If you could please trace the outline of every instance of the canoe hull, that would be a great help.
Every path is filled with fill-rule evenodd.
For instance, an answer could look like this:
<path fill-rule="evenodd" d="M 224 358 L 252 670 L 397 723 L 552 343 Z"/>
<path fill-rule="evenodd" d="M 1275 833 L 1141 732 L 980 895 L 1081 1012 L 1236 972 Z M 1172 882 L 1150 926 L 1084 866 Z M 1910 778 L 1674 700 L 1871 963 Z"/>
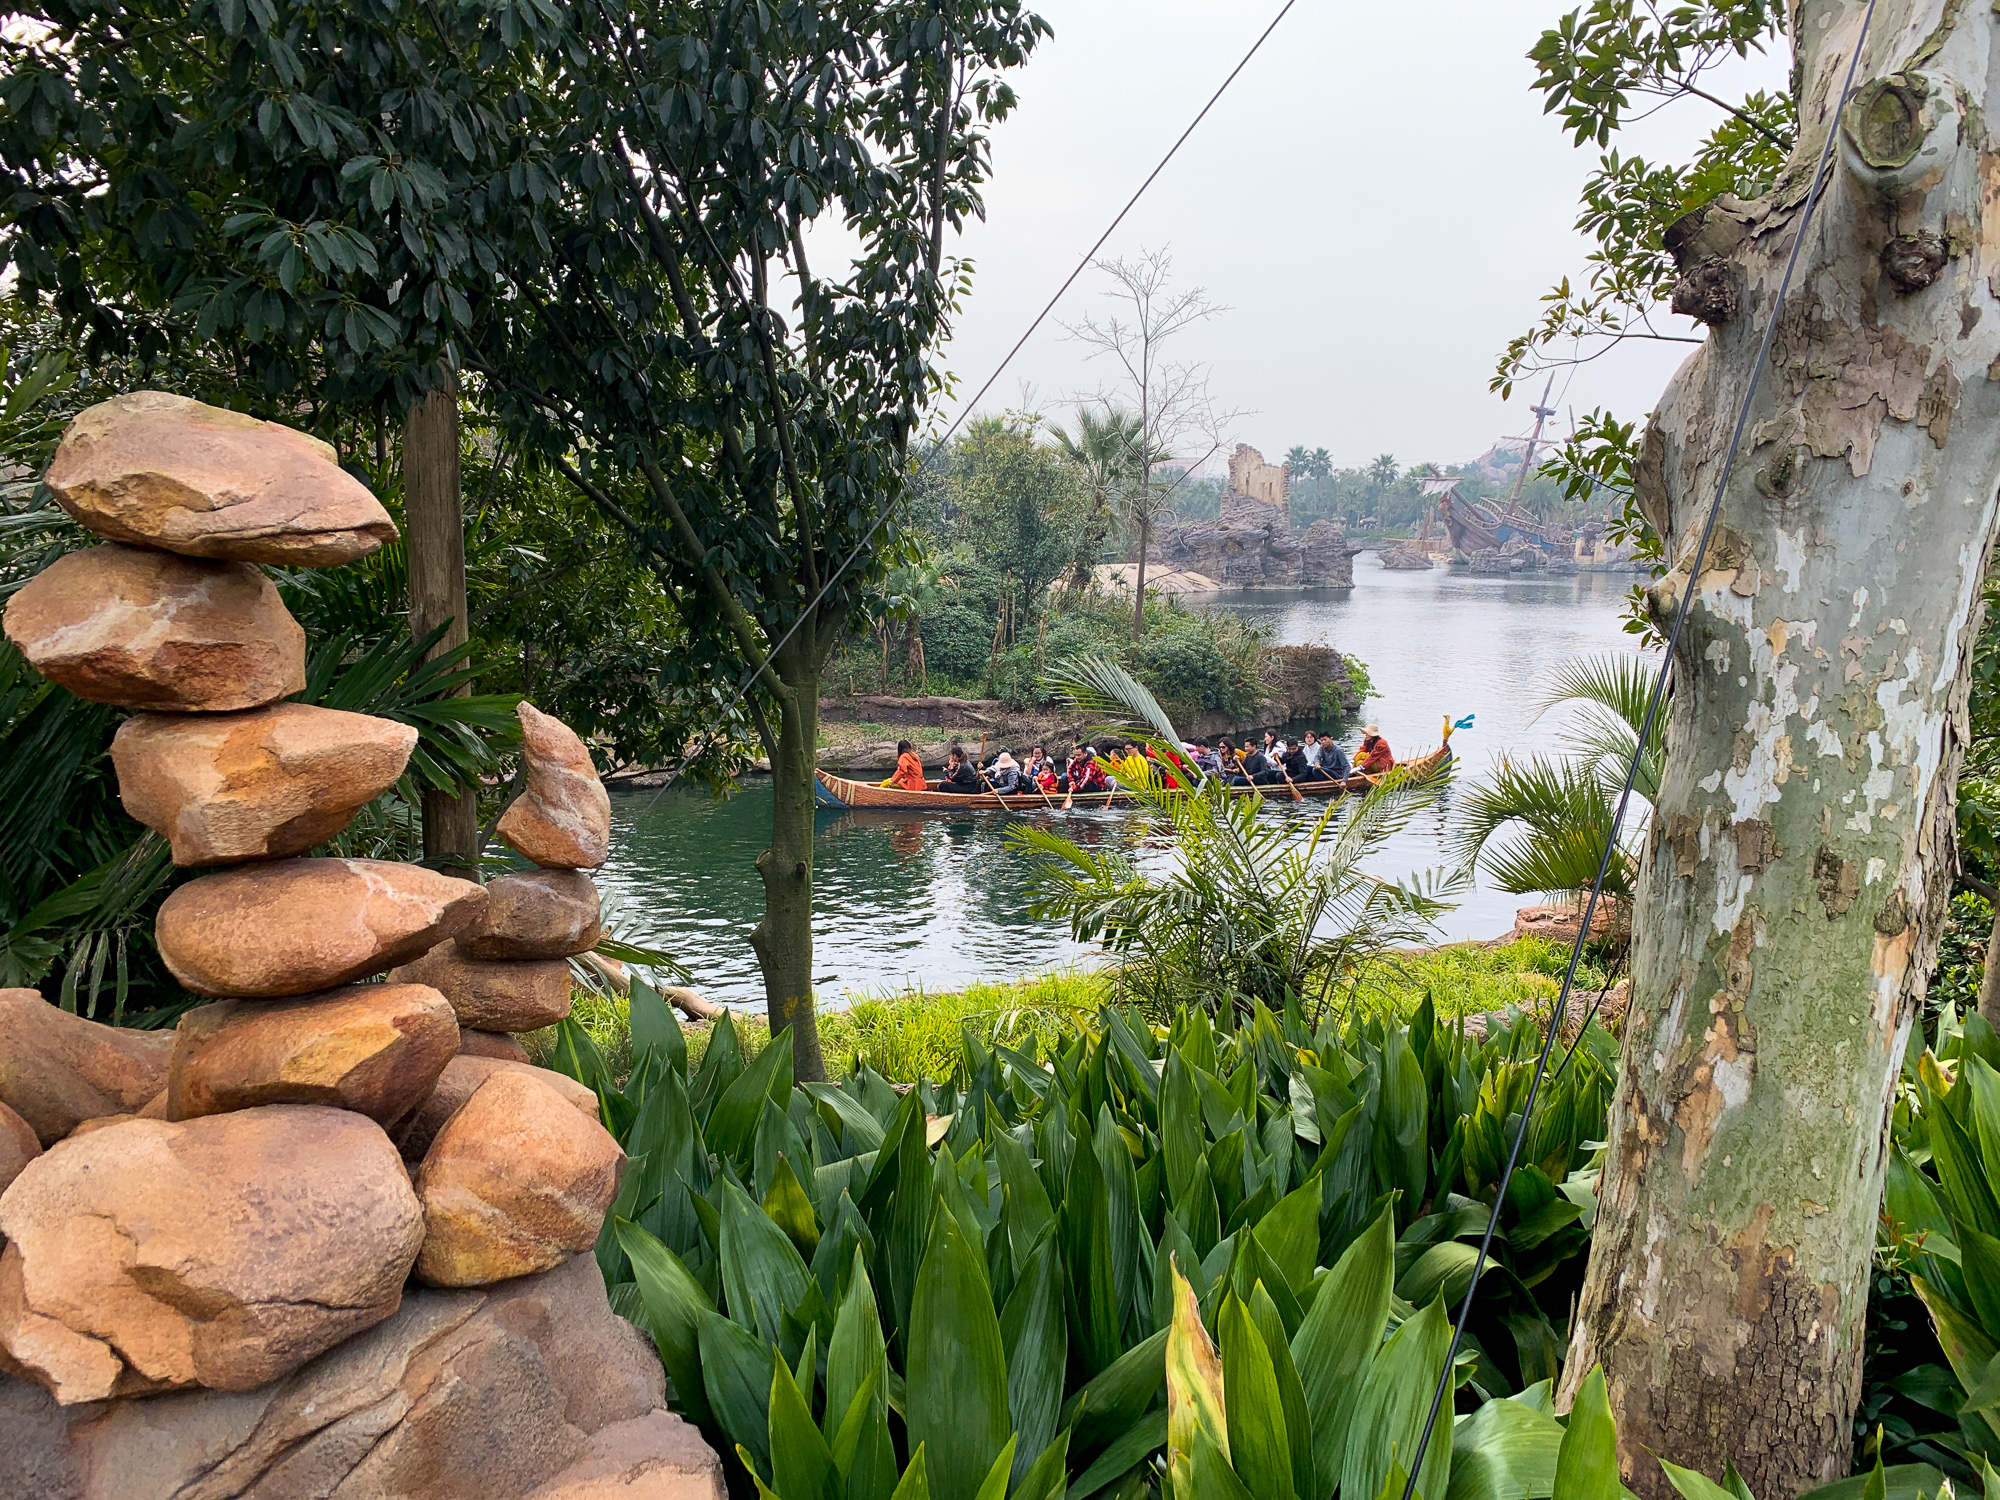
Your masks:
<path fill-rule="evenodd" d="M 819 769 L 816 773 L 815 796 L 820 807 L 840 809 L 889 809 L 926 812 L 956 812 L 986 810 L 1017 812 L 1060 809 L 1064 800 L 1060 794 L 961 794 L 910 790 L 847 779 Z M 1366 791 L 1372 783 L 1357 775 L 1344 782 L 1297 782 L 1298 791 L 1306 798 L 1328 799 Z M 1099 808 L 1128 805 L 1138 800 L 1130 791 L 1116 790 L 1099 793 L 1078 793 L 1069 800 L 1073 808 Z M 1430 776 L 1450 761 L 1451 753 L 1448 745 L 1403 764 L 1403 768 L 1418 778 Z M 1270 786 L 1233 788 L 1231 794 L 1244 797 L 1259 794 L 1272 801 L 1290 801 L 1289 788 L 1283 782 Z"/>

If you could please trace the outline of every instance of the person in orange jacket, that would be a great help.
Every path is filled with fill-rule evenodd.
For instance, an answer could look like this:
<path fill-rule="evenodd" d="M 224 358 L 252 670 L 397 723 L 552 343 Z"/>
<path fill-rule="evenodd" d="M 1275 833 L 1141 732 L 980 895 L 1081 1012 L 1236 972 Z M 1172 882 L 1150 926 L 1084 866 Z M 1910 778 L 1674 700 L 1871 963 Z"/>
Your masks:
<path fill-rule="evenodd" d="M 904 740 L 898 742 L 898 761 L 893 775 L 878 785 L 916 791 L 928 790 L 929 786 L 921 761 L 914 751 L 911 742 Z"/>
<path fill-rule="evenodd" d="M 1378 725 L 1371 723 L 1364 726 L 1364 734 L 1353 763 L 1353 770 L 1372 776 L 1382 775 L 1394 767 L 1395 761 L 1391 748 L 1380 734 Z"/>

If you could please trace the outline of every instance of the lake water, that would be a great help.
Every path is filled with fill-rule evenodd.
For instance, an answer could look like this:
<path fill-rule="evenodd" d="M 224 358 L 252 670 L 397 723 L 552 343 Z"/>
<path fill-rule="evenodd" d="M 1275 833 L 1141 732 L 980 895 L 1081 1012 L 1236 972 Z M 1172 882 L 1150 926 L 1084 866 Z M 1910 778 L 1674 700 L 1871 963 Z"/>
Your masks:
<path fill-rule="evenodd" d="M 1502 757 L 1542 748 L 1561 720 L 1534 715 L 1550 666 L 1573 656 L 1634 649 L 1619 618 L 1630 575 L 1473 577 L 1464 571 L 1390 572 L 1369 553 L 1356 558 L 1354 587 L 1305 593 L 1216 595 L 1203 602 L 1273 623 L 1280 644 L 1330 644 L 1366 663 L 1378 695 L 1365 708 L 1401 757 L 1435 746 L 1443 719 L 1475 715 L 1475 726 L 1454 736 L 1460 779 L 1476 776 Z M 922 815 L 822 812 L 816 843 L 816 978 L 823 1003 L 907 988 L 950 990 L 974 980 L 1013 978 L 1091 959 L 1064 929 L 1030 919 L 1025 910 L 1027 859 L 1005 845 L 1012 814 Z M 752 862 L 769 841 L 769 783 L 754 781 L 723 803 L 695 791 L 613 791 L 614 855 L 600 877 L 614 931 L 675 952 L 712 999 L 761 1006 L 761 980 L 746 936 L 762 912 L 762 885 Z M 1170 861 L 1173 853 L 1127 811 L 1036 814 L 1081 843 L 1122 845 L 1147 864 Z M 1388 877 L 1443 864 L 1449 793 L 1438 810 L 1391 843 L 1375 872 Z M 1440 940 L 1490 937 L 1508 930 L 1521 897 L 1475 887 L 1441 925 Z M 1285 802 L 1265 816 L 1316 817 L 1321 808 Z"/>

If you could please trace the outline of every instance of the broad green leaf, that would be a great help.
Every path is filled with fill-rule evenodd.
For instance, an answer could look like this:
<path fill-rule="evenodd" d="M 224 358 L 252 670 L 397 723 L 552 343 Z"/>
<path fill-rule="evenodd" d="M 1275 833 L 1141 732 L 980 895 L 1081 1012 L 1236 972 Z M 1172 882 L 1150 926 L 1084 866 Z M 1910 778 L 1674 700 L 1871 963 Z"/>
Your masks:
<path fill-rule="evenodd" d="M 616 1221 L 616 1234 L 627 1256 L 644 1301 L 647 1319 L 667 1374 L 673 1380 L 681 1410 L 699 1426 L 711 1426 L 714 1421 L 705 1395 L 698 1346 L 699 1315 L 714 1312 L 712 1302 L 677 1256 L 649 1233 L 626 1221 Z"/>
<path fill-rule="evenodd" d="M 1018 1435 L 1010 1435 L 976 1492 L 975 1500 L 1006 1500 L 1009 1482 L 1018 1443 Z"/>
<path fill-rule="evenodd" d="M 698 1317 L 698 1349 L 702 1382 L 715 1423 L 732 1444 L 744 1446 L 755 1455 L 759 1472 L 770 1473 L 768 1402 L 771 1384 L 770 1347 L 751 1333 L 717 1313 L 704 1311 Z"/>
<path fill-rule="evenodd" d="M 813 1100 L 830 1128 L 837 1130 L 841 1144 L 850 1156 L 880 1149 L 884 1141 L 884 1128 L 858 1099 L 834 1085 L 820 1082 L 808 1082 L 800 1085 Z"/>
<path fill-rule="evenodd" d="M 774 1351 L 768 1420 L 773 1488 L 787 1500 L 842 1500 L 833 1455 L 813 1418 L 808 1404 L 784 1358 Z"/>
<path fill-rule="evenodd" d="M 1169 1048 L 1165 1064 L 1160 1097 L 1160 1134 L 1165 1166 L 1169 1205 L 1178 1205 L 1191 1183 L 1202 1157 L 1203 1127 L 1200 1104 L 1189 1065 L 1179 1048 Z"/>
<path fill-rule="evenodd" d="M 1066 1492 L 1068 1432 L 1059 1432 L 1026 1469 L 1012 1491 L 1012 1500 L 1063 1500 Z"/>
<path fill-rule="evenodd" d="M 1564 1427 L 1547 1412 L 1513 1399 L 1489 1400 L 1457 1424 L 1452 1437 L 1453 1462 L 1445 1500 L 1543 1500 L 1552 1494 Z"/>
<path fill-rule="evenodd" d="M 894 1491 L 891 1500 L 930 1500 L 931 1492 L 928 1485 L 926 1451 L 923 1445 L 919 1444 L 911 1456 L 909 1464 Z"/>
<path fill-rule="evenodd" d="M 1443 1369 L 1452 1331 L 1442 1303 L 1435 1301 L 1401 1325 L 1383 1346 L 1365 1377 L 1349 1428 L 1340 1486 L 1343 1495 L 1377 1494 L 1391 1466 L 1415 1456 Z M 1449 1404 L 1440 1412 L 1440 1430 L 1426 1449 L 1418 1478 L 1418 1488 L 1426 1497 L 1443 1496 L 1448 1488 L 1450 1460 Z"/>
<path fill-rule="evenodd" d="M 1958 1241 L 1968 1298 L 1984 1332 L 1991 1338 L 2000 1343 L 2000 1240 L 1968 1226 L 1961 1229 Z"/>
<path fill-rule="evenodd" d="M 929 1486 L 936 1500 L 973 1500 L 993 1462 L 1011 1436 L 1005 1355 L 981 1260 L 950 1213 L 938 1212 L 914 1292 L 906 1368 L 906 1403 L 910 1441 L 927 1449 Z"/>
<path fill-rule="evenodd" d="M 1330 1494 L 1344 1470 L 1347 1436 L 1366 1372 L 1382 1341 L 1390 1307 L 1395 1246 L 1391 1213 L 1386 1209 L 1347 1248 L 1329 1272 L 1292 1341 L 1292 1351 L 1311 1418 L 1318 1494 Z"/>
<path fill-rule="evenodd" d="M 1186 1469 L 1192 1475 L 1187 1494 L 1191 1500 L 1262 1500 L 1255 1492 L 1246 1486 L 1231 1465 L 1229 1457 L 1211 1437 L 1205 1427 L 1193 1432 L 1193 1446 Z"/>
<path fill-rule="evenodd" d="M 1248 1304 L 1250 1315 L 1263 1340 L 1272 1365 L 1289 1446 L 1293 1490 L 1300 1496 L 1311 1497 L 1318 1493 L 1309 1413 L 1301 1381 L 1293 1361 L 1281 1313 L 1263 1283 L 1259 1281 Z"/>
<path fill-rule="evenodd" d="M 1055 1436 L 1067 1366 L 1067 1327 L 1061 1292 L 1060 1267 L 1052 1234 L 1032 1253 L 1000 1317 L 1000 1329 L 1006 1354 L 1008 1397 L 1011 1425 L 1021 1441 L 1016 1456 L 1017 1480 L 1025 1480 L 1027 1470 Z"/>
<path fill-rule="evenodd" d="M 770 1188 L 762 1204 L 765 1213 L 781 1228 L 803 1257 L 811 1257 L 816 1250 L 820 1236 L 820 1226 L 811 1201 L 793 1169 L 788 1155 L 778 1159 Z"/>
<path fill-rule="evenodd" d="M 1589 1372 L 1573 1403 L 1559 1453 L 1553 1495 L 1555 1500 L 1619 1500 L 1620 1482 L 1617 1457 L 1615 1424 L 1609 1405 L 1606 1382 L 1600 1365 Z"/>
<path fill-rule="evenodd" d="M 993 1142 L 1004 1196 L 1003 1218 L 1006 1224 L 1012 1256 L 1017 1267 L 1025 1264 L 1029 1254 L 1056 1218 L 1047 1194 L 1026 1150 L 1010 1133 L 1000 1132 Z"/>
<path fill-rule="evenodd" d="M 672 1008 L 651 984 L 635 975 L 630 988 L 628 1011 L 634 1066 L 651 1059 L 685 1079 L 687 1072 L 687 1053 L 685 1036 Z"/>
<path fill-rule="evenodd" d="M 1678 1493 L 1686 1500 L 1735 1500 L 1732 1492 L 1699 1472 L 1677 1466 L 1661 1458 L 1660 1466 Z"/>
<path fill-rule="evenodd" d="M 804 1300 L 811 1278 L 802 1257 L 781 1228 L 736 1183 L 723 1181 L 718 1209 L 720 1274 L 729 1316 L 734 1322 L 758 1330 L 766 1344 L 778 1343 L 783 1313 Z"/>
<path fill-rule="evenodd" d="M 1291 1447 L 1278 1385 L 1269 1350 L 1242 1300 L 1231 1294 L 1222 1304 L 1219 1326 L 1223 1380 L 1226 1397 L 1227 1449 L 1232 1467 L 1256 1500 L 1294 1500 Z M 1191 1288 L 1186 1299 L 1193 1302 Z"/>
<path fill-rule="evenodd" d="M 874 1403 L 886 1420 L 888 1369 L 885 1346 L 874 1295 L 862 1255 L 857 1249 L 847 1294 L 840 1305 L 828 1343 L 826 1376 L 827 1414 L 825 1430 L 837 1429 L 858 1393 L 873 1381 Z"/>
<path fill-rule="evenodd" d="M 1096 1376 L 1066 1402 L 1059 1424 L 1072 1427 L 1072 1450 L 1079 1456 L 1094 1455 L 1132 1428 L 1152 1406 L 1165 1379 L 1165 1353 L 1170 1329 L 1160 1328 Z"/>
<path fill-rule="evenodd" d="M 1321 1179 L 1316 1175 L 1281 1200 L 1252 1230 L 1253 1236 L 1279 1270 L 1294 1298 L 1303 1292 L 1315 1268 L 1320 1241 Z"/>
<path fill-rule="evenodd" d="M 1201 1320 L 1198 1303 L 1189 1284 L 1175 1272 L 1174 1313 L 1168 1332 L 1165 1361 L 1169 1416 L 1168 1439 L 1170 1454 L 1193 1455 L 1196 1430 L 1205 1431 L 1227 1460 L 1229 1447 L 1224 1377 L 1219 1355 Z"/>
<path fill-rule="evenodd" d="M 1943 1490 L 1945 1475 L 1927 1462 L 1885 1466 L 1880 1473 L 1881 1493 L 1885 1500 L 1938 1500 Z M 1804 1492 L 1797 1500 L 1864 1500 L 1876 1480 L 1876 1474 L 1872 1471 L 1866 1474 L 1859 1474 Z"/>
<path fill-rule="evenodd" d="M 704 1138 L 712 1151 L 747 1167 L 754 1153 L 757 1125 L 767 1104 L 789 1094 L 791 1083 L 791 1038 L 789 1029 L 778 1034 L 722 1093 L 705 1123 Z"/>
<path fill-rule="evenodd" d="M 1066 1493 L 1066 1500 L 1084 1500 L 1118 1479 L 1164 1446 L 1167 1440 L 1168 1412 L 1164 1409 L 1156 1409 L 1142 1417 L 1105 1448 L 1077 1479 Z M 1058 1441 L 1069 1437 L 1066 1432 Z"/>

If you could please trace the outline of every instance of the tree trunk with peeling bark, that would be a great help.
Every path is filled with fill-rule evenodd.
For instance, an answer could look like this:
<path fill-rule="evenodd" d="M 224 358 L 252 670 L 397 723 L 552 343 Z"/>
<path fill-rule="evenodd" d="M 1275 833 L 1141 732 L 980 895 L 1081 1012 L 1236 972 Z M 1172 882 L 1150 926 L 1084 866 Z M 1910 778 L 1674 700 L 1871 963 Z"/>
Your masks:
<path fill-rule="evenodd" d="M 1894 1080 L 1951 894 L 1955 787 L 1964 738 L 1967 673 L 2000 476 L 2000 249 L 2000 147 L 1989 127 L 2000 70 L 2000 16 L 1960 0 L 1880 0 L 1846 110 L 1832 118 L 1866 7 L 1862 0 L 1794 5 L 1801 137 L 1778 187 L 1754 203 L 1722 198 L 1667 233 L 1710 335 L 1672 381 L 1641 446 L 1638 497 L 1677 565 L 1652 588 L 1652 610 L 1664 622 L 1690 587 L 1696 596 L 1675 658 L 1666 779 L 1647 842 L 1635 922 L 1633 992 L 1590 1262 L 1564 1377 L 1571 1394 L 1598 1361 L 1608 1376 L 1626 1479 L 1642 1496 L 1670 1494 L 1653 1455 L 1715 1475 L 1732 1459 L 1761 1500 L 1782 1500 L 1849 1471 L 1866 1302 Z M 1828 129 L 1838 129 L 1826 196 L 1812 221 L 1701 576 L 1688 569 Z"/>

